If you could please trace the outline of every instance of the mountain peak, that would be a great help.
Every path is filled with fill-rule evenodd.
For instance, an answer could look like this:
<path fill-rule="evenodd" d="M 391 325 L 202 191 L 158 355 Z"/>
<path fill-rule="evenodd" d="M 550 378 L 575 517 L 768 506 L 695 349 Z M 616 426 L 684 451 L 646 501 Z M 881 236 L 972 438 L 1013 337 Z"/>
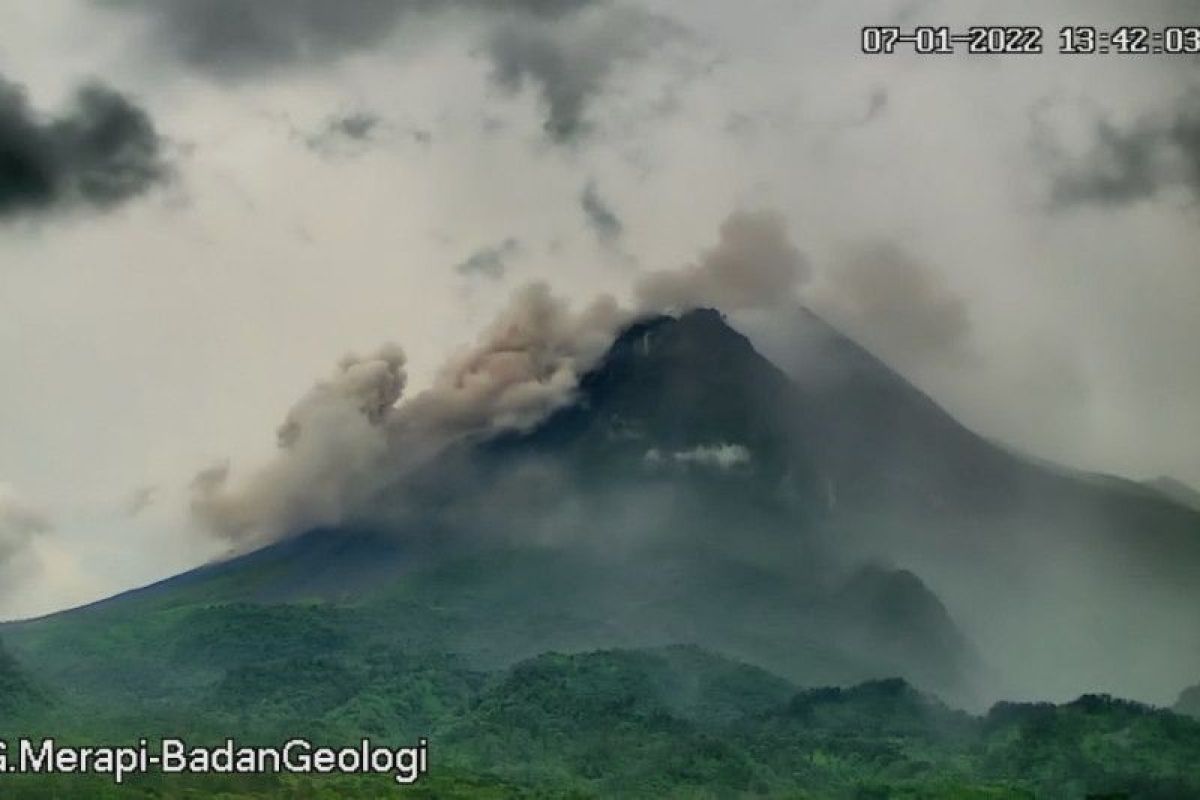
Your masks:
<path fill-rule="evenodd" d="M 681 451 L 700 446 L 737 445 L 751 449 L 777 449 L 778 443 L 790 438 L 775 426 L 786 418 L 781 405 L 793 389 L 787 377 L 756 351 L 748 339 L 728 325 L 720 311 L 705 308 L 687 312 L 678 317 L 656 316 L 637 320 L 622 331 L 596 366 L 581 378 L 575 402 L 547 418 L 531 432 L 502 437 L 488 447 L 508 452 L 511 447 L 560 448 L 585 452 L 590 460 L 603 460 L 609 456 L 641 458 L 648 450 Z"/>
<path fill-rule="evenodd" d="M 677 317 L 662 315 L 645 318 L 630 325 L 619 334 L 601 364 L 582 380 L 584 389 L 600 373 L 626 359 L 656 359 L 660 367 L 703 369 L 714 362 L 730 368 L 734 359 L 749 359 L 767 363 L 755 350 L 749 339 L 731 327 L 722 313 L 712 308 L 697 308 L 686 312 Z"/>
<path fill-rule="evenodd" d="M 512 446 L 577 452 L 582 463 L 630 467 L 650 451 L 684 461 L 698 448 L 730 448 L 753 462 L 759 485 L 787 481 L 790 493 L 811 515 L 836 504 L 901 504 L 928 508 L 948 503 L 977 508 L 1005 504 L 1023 475 L 1018 461 L 962 426 L 923 393 L 813 312 L 799 307 L 784 355 L 796 356 L 786 371 L 765 356 L 715 308 L 697 308 L 679 316 L 650 316 L 626 326 L 594 368 L 581 378 L 575 402 L 546 419 L 532 431 L 505 436 L 493 444 L 507 453 Z M 906 471 L 881 469 L 881 464 L 905 464 Z"/>

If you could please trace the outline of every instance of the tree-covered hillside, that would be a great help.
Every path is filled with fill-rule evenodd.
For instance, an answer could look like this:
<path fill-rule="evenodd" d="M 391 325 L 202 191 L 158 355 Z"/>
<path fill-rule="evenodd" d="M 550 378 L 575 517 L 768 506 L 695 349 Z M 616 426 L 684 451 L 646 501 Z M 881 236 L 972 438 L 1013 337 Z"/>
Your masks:
<path fill-rule="evenodd" d="M 149 673 L 129 676 L 128 684 L 67 680 L 70 670 L 48 671 L 46 692 L 31 689 L 27 667 L 5 660 L 4 700 L 19 691 L 40 701 L 23 703 L 0 721 L 2 736 L 54 734 L 65 742 L 97 743 L 170 735 L 214 743 L 232 735 L 245 742 L 278 743 L 302 733 L 324 743 L 355 743 L 363 737 L 402 746 L 425 736 L 430 742 L 431 773 L 414 787 L 398 789 L 387 776 L 139 776 L 118 789 L 105 776 L 2 776 L 6 797 L 178 797 L 197 792 L 230 798 L 277 797 L 544 797 L 1082 798 L 1091 796 L 1165 798 L 1200 797 L 1200 721 L 1108 697 L 1086 696 L 1064 706 L 1000 704 L 981 718 L 954 710 L 897 678 L 845 688 L 802 689 L 762 670 L 689 646 L 547 654 L 498 670 L 481 670 L 461 657 L 370 642 L 343 619 L 337 634 L 327 607 L 213 607 L 203 609 L 157 641 L 111 641 L 113 647 L 151 648 L 157 655 L 156 669 L 176 677 L 154 681 Z"/>

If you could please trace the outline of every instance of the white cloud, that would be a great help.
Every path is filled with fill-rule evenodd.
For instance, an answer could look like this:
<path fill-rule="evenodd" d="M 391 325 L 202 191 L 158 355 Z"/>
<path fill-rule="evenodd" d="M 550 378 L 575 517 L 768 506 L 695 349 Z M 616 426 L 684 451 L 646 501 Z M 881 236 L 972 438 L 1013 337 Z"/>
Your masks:
<path fill-rule="evenodd" d="M 684 450 L 670 451 L 664 454 L 660 449 L 652 448 L 645 453 L 644 460 L 648 465 L 656 466 L 669 462 L 686 465 L 693 465 L 725 471 L 751 464 L 752 454 L 747 448 L 739 444 L 721 443 L 700 445 Z"/>

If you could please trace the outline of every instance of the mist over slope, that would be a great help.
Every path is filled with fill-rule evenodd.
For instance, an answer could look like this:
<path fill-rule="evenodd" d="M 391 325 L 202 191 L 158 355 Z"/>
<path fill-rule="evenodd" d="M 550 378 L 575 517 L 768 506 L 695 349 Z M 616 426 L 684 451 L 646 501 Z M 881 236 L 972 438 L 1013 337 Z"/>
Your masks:
<path fill-rule="evenodd" d="M 1165 704 L 1196 678 L 1200 638 L 1176 612 L 1200 601 L 1189 577 L 1200 563 L 1200 515 L 1137 484 L 1037 465 L 969 432 L 893 371 L 808 311 L 797 311 L 772 364 L 715 310 L 701 309 L 674 316 L 651 315 L 628 324 L 539 422 L 448 437 L 413 460 L 384 450 L 352 487 L 356 501 L 337 522 L 286 535 L 273 545 L 80 611 L 103 620 L 200 602 L 291 603 L 317 601 L 372 609 L 373 636 L 415 647 L 461 653 L 490 668 L 548 651 L 695 643 L 769 669 L 804 686 L 899 676 L 972 707 L 1003 696 L 1044 697 L 1103 690 Z M 376 418 L 405 417 L 385 404 Z"/>
<path fill-rule="evenodd" d="M 833 412 L 821 425 L 843 434 L 828 451 L 841 467 L 837 511 L 828 518 L 829 529 L 844 553 L 889 560 L 912 570 L 935 589 L 988 662 L 995 696 L 1068 699 L 1082 687 L 1167 705 L 1200 666 L 1200 634 L 1180 610 L 1198 607 L 1193 575 L 1200 561 L 1200 518 L 1194 508 L 1154 487 L 1112 476 L 1087 473 L 1034 459 L 970 432 L 895 372 L 813 314 L 802 312 L 738 320 L 757 346 L 799 384 L 827 400 Z"/>

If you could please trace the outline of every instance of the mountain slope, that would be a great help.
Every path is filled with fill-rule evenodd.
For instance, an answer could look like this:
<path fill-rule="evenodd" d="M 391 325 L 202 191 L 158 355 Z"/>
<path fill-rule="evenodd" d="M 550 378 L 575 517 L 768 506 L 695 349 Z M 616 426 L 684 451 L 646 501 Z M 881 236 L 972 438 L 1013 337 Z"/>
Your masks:
<path fill-rule="evenodd" d="M 45 693 L 35 682 L 2 643 L 0 641 L 0 716 L 20 719 L 39 712 L 48 706 L 49 701 Z"/>
<path fill-rule="evenodd" d="M 1197 599 L 1192 575 L 1200 562 L 1200 516 L 1137 484 L 1051 468 L 1020 458 L 964 428 L 885 365 L 806 311 L 797 316 L 796 360 L 785 374 L 712 309 L 643 320 L 624 330 L 598 365 L 583 377 L 574 401 L 526 432 L 459 442 L 420 469 L 384 485 L 369 507 L 341 526 L 302 533 L 262 549 L 89 607 L 8 628 L 13 642 L 32 662 L 60 674 L 93 657 L 95 681 L 121 668 L 107 648 L 105 631 L 142 628 L 130 635 L 152 641 L 218 604 L 321 603 L 352 609 L 354 622 L 371 641 L 465 654 L 483 668 L 496 668 L 545 651 L 695 643 L 764 666 L 800 683 L 839 683 L 901 674 L 920 685 L 964 698 L 981 673 L 972 638 L 989 635 L 985 626 L 963 631 L 957 620 L 1026 624 L 1033 604 L 1074 609 L 1096 601 L 1126 603 L 1132 621 L 1104 617 L 1101 637 L 1070 616 L 1065 621 L 1105 647 L 1115 675 L 1142 650 L 1162 646 L 1162 631 L 1138 630 L 1146 608 L 1174 608 Z M 1137 646 L 1127 657 L 1111 644 L 1123 637 Z M 1194 631 L 1176 638 L 1200 654 Z"/>

